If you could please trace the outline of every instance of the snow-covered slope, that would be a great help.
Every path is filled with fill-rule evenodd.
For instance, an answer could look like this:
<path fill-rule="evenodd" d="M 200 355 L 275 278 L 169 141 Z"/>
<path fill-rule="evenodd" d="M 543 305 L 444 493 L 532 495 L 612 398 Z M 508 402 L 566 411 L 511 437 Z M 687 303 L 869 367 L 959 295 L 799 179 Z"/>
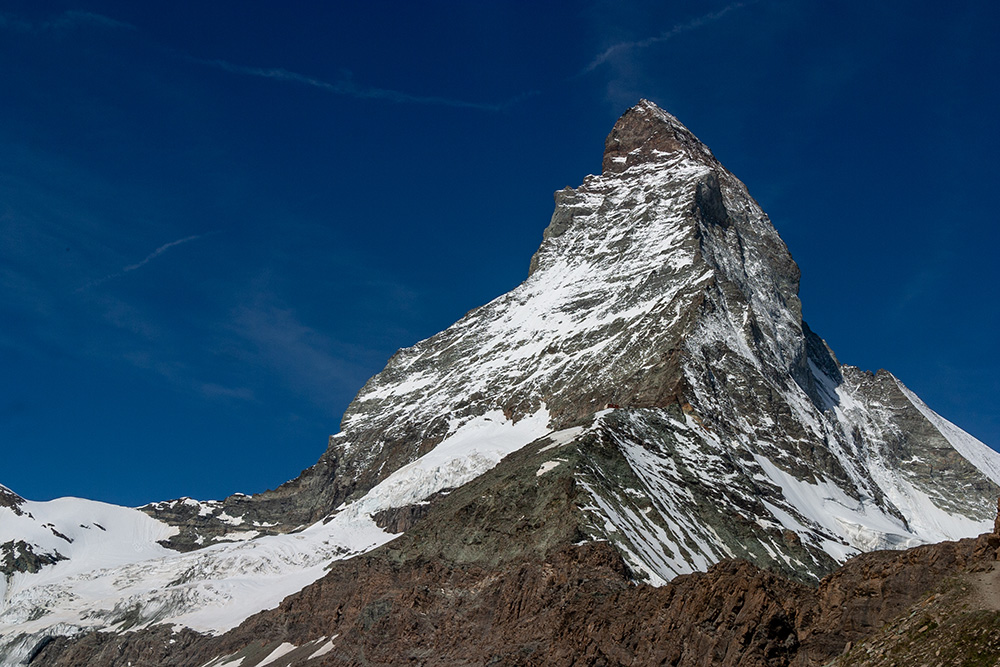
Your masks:
<path fill-rule="evenodd" d="M 988 532 L 991 522 L 945 510 L 904 472 L 873 458 L 861 473 L 876 482 L 849 486 L 822 474 L 806 477 L 787 471 L 744 442 L 724 440 L 693 416 L 677 409 L 645 408 L 604 412 L 581 437 L 597 437 L 613 445 L 628 463 L 629 475 L 618 472 L 608 484 L 606 474 L 583 475 L 581 482 L 592 498 L 589 507 L 594 535 L 614 541 L 638 577 L 657 584 L 682 574 L 703 570 L 725 558 L 744 558 L 799 579 L 818 578 L 856 553 L 880 549 L 897 549 Z M 979 454 L 996 460 L 995 453 L 979 443 Z M 557 449 L 552 455 L 555 462 L 561 454 Z M 890 502 L 875 498 L 883 493 Z"/>
<path fill-rule="evenodd" d="M 109 554 L 94 556 L 84 536 L 94 534 L 93 520 L 37 512 L 42 524 L 1 524 L 7 544 L 22 540 L 38 556 L 9 577 L 0 616 L 0 648 L 22 657 L 48 633 L 72 633 L 88 627 L 116 630 L 162 621 L 218 633 L 322 575 L 325 564 L 382 545 L 394 537 L 375 522 L 384 510 L 416 505 L 489 471 L 504 456 L 544 436 L 550 458 L 530 473 L 541 479 L 572 461 L 589 539 L 608 539 L 619 548 L 636 577 L 659 583 L 735 555 L 806 581 L 816 579 L 856 552 L 976 535 L 989 529 L 1000 490 L 1000 455 L 935 414 L 888 372 L 868 373 L 842 364 L 802 320 L 797 267 L 774 228 L 741 183 L 676 119 L 645 100 L 621 117 L 606 142 L 603 174 L 556 193 L 556 208 L 525 282 L 425 341 L 398 352 L 360 391 L 318 465 L 274 492 L 211 503 L 181 500 L 144 507 L 144 513 L 175 525 L 183 541 L 161 522 L 122 508 L 119 524 L 108 518 Z M 176 555 L 157 544 L 164 539 L 193 551 Z M 125 552 L 140 531 L 142 552 Z M 17 513 L 1 501 L 2 518 Z"/>
<path fill-rule="evenodd" d="M 136 510 L 78 498 L 62 498 L 46 502 L 31 502 L 23 499 L 4 487 L 0 487 L 0 492 L 6 501 L 0 507 L 0 551 L 3 555 L 4 577 L 0 582 L 4 603 L 27 586 L 43 585 L 56 576 L 75 575 L 104 567 L 116 567 L 169 554 L 158 542 L 176 532 L 176 528 L 163 524 Z"/>
<path fill-rule="evenodd" d="M 234 542 L 217 544 L 181 555 L 157 544 L 177 531 L 137 510 L 72 498 L 42 503 L 25 501 L 5 489 L 8 498 L 18 498 L 17 508 L 0 507 L 0 543 L 52 556 L 52 562 L 36 572 L 14 572 L 1 583 L 4 593 L 0 616 L 0 664 L 21 664 L 47 635 L 74 635 L 89 629 L 124 631 L 161 623 L 186 626 L 202 632 L 216 633 L 229 630 L 254 613 L 275 607 L 283 598 L 321 577 L 330 562 L 371 550 L 397 536 L 377 526 L 372 517 L 385 510 L 418 502 L 440 491 L 459 486 L 495 466 L 503 456 L 548 433 L 548 412 L 542 410 L 514 424 L 499 413 L 488 413 L 457 428 L 436 449 L 395 472 L 361 498 L 338 509 L 331 517 L 292 534 L 256 537 L 254 530 L 234 530 Z"/>

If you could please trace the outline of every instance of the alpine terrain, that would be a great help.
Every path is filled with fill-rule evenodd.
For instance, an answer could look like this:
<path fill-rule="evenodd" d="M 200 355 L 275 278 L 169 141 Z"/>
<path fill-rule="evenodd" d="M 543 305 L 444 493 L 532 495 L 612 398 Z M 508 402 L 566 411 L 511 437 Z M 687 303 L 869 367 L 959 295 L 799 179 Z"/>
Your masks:
<path fill-rule="evenodd" d="M 357 394 L 321 459 L 297 478 L 262 494 L 204 502 L 185 498 L 131 509 L 71 498 L 33 503 L 0 486 L 0 654 L 3 665 L 323 665 L 327 664 L 812 665 L 839 659 L 877 665 L 890 648 L 922 656 L 927 644 L 900 645 L 900 637 L 952 637 L 944 627 L 1000 628 L 1000 604 L 990 608 L 988 590 L 998 594 L 1000 455 L 933 412 L 892 374 L 844 366 L 802 319 L 798 268 L 768 218 L 741 184 L 678 119 L 643 100 L 620 118 L 605 142 L 602 174 L 555 193 L 556 208 L 524 282 L 438 334 L 400 351 Z M 935 618 L 877 643 L 879 629 L 916 611 Z"/>

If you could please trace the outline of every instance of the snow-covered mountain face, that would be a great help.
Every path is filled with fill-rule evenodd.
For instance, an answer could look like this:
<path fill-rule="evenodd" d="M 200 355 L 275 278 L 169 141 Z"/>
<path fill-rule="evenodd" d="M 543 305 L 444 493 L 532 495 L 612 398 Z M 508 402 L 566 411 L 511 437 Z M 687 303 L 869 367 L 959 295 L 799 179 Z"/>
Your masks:
<path fill-rule="evenodd" d="M 115 526 L 131 555 L 94 556 L 88 541 L 63 540 L 113 527 L 93 518 L 76 520 L 81 504 L 49 516 L 6 490 L 0 492 L 0 555 L 9 564 L 0 616 L 0 650 L 23 657 L 48 634 L 67 634 L 89 627 L 120 630 L 162 621 L 219 633 L 323 575 L 324 565 L 386 544 L 434 497 L 489 471 L 506 455 L 530 445 L 547 457 L 530 479 L 571 467 L 580 493 L 577 508 L 588 539 L 609 540 L 619 549 L 637 579 L 658 583 L 735 556 L 812 582 L 855 553 L 975 535 L 990 530 L 1000 486 L 1000 456 L 934 413 L 890 374 L 841 366 L 824 342 L 803 323 L 797 294 L 799 270 L 771 223 L 745 189 L 682 124 L 646 100 L 624 114 L 606 141 L 602 175 L 556 193 L 556 208 L 524 283 L 425 341 L 400 351 L 361 389 L 319 463 L 275 491 L 205 503 L 185 499 L 124 511 Z M 26 510 L 37 518 L 30 531 L 20 523 Z M 134 531 L 145 531 L 136 551 Z"/>
<path fill-rule="evenodd" d="M 617 444 L 635 477 L 633 486 L 594 490 L 595 533 L 620 543 L 638 572 L 660 581 L 734 555 L 808 579 L 820 576 L 855 552 L 973 535 L 988 529 L 1000 483 L 1000 456 L 930 411 L 889 373 L 869 374 L 839 364 L 824 342 L 804 325 L 797 295 L 799 271 L 773 226 L 741 182 L 721 166 L 708 149 L 672 116 L 645 100 L 621 117 L 606 142 L 603 174 L 556 193 L 556 209 L 524 283 L 435 336 L 396 354 L 382 373 L 370 379 L 349 408 L 329 452 L 348 468 L 376 474 L 422 454 L 466 421 L 487 410 L 502 410 L 512 421 L 547 408 L 554 430 L 590 422 L 598 411 L 611 408 L 588 427 Z"/>

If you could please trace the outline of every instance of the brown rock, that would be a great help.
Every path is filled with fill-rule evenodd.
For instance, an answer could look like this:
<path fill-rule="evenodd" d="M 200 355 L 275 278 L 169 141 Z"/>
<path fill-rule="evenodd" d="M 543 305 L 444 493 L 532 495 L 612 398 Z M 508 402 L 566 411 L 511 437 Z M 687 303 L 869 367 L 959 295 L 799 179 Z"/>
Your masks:
<path fill-rule="evenodd" d="M 710 151 L 685 127 L 675 118 L 646 100 L 641 100 L 639 104 L 631 108 L 621 116 L 606 139 L 602 165 L 603 174 L 618 173 L 638 163 L 656 159 L 657 154 L 667 154 L 683 151 L 696 158 L 710 164 L 716 162 Z"/>

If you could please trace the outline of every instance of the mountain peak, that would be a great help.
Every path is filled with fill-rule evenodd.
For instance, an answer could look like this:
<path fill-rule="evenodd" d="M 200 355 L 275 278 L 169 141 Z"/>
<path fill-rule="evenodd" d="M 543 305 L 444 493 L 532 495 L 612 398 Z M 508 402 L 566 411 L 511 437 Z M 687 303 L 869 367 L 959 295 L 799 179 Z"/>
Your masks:
<path fill-rule="evenodd" d="M 362 645 L 335 621 L 317 623 L 314 615 L 352 596 L 377 601 L 357 610 L 369 637 L 434 636 L 427 591 L 438 591 L 445 615 L 468 589 L 458 573 L 480 572 L 473 585 L 529 592 L 530 599 L 561 599 L 546 582 L 524 586 L 523 565 L 537 558 L 537 572 L 565 572 L 566 553 L 587 553 L 587 563 L 614 566 L 609 592 L 624 590 L 624 577 L 659 585 L 733 557 L 813 584 L 854 553 L 970 536 L 989 530 L 1000 491 L 1000 455 L 937 415 L 888 372 L 872 374 L 839 363 L 825 342 L 804 324 L 797 294 L 799 270 L 773 225 L 746 189 L 678 119 L 645 100 L 623 114 L 606 141 L 605 174 L 557 192 L 555 209 L 526 281 L 433 336 L 400 351 L 360 390 L 317 464 L 272 492 L 203 503 L 186 497 L 133 510 L 79 500 L 36 503 L 0 490 L 0 664 L 56 664 L 55 651 L 89 656 L 87 664 L 121 663 L 120 630 L 164 656 L 163 663 L 232 663 L 239 655 L 222 656 L 221 645 L 259 656 L 261 630 L 290 643 L 306 637 L 312 644 L 271 644 L 284 664 L 301 664 L 335 647 L 306 633 L 325 631 L 338 637 L 337 652 Z M 232 630 L 263 607 L 280 607 L 241 626 L 223 640 L 194 634 Z M 390 579 L 422 594 L 390 597 L 385 586 Z M 321 583 L 286 598 L 328 571 Z M 517 578 L 491 579 L 499 567 Z M 411 536 L 390 546 L 401 530 Z M 59 632 L 81 638 L 51 640 Z M 345 565 L 332 563 L 370 553 Z"/>
<path fill-rule="evenodd" d="M 637 164 L 659 161 L 662 156 L 683 152 L 709 165 L 714 165 L 716 161 L 710 150 L 675 117 L 648 100 L 642 98 L 639 103 L 626 111 L 618 120 L 606 140 L 602 164 L 603 174 L 619 173 Z"/>

